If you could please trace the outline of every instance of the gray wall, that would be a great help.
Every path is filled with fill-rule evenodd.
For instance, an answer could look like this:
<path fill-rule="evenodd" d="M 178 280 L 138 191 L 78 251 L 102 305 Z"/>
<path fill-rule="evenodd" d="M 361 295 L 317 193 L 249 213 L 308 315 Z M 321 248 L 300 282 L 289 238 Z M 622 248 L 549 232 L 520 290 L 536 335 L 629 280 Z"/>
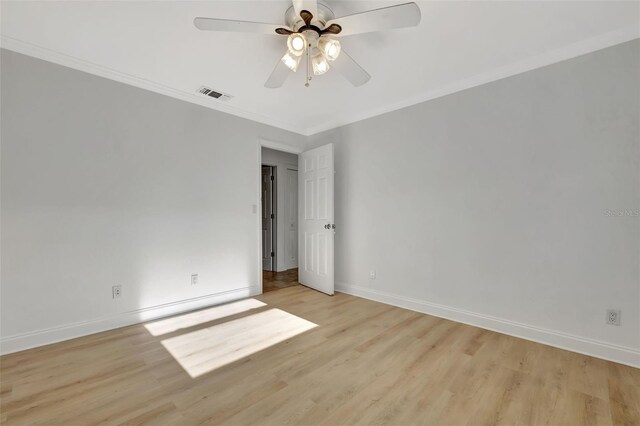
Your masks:
<path fill-rule="evenodd" d="M 344 289 L 382 297 L 395 296 L 410 300 L 503 320 L 640 350 L 640 144 L 639 140 L 640 44 L 637 40 L 319 134 L 310 138 L 309 147 L 334 141 L 336 162 L 336 281 Z M 605 310 L 610 308 L 622 309 L 622 326 L 605 326 Z M 369 279 L 369 270 L 377 269 L 377 279 Z"/>
<path fill-rule="evenodd" d="M 250 210 L 258 196 L 257 137 L 293 144 L 305 142 L 310 147 L 333 141 L 336 145 L 336 279 L 341 287 L 417 301 L 538 328 L 638 350 L 640 346 L 640 219 L 636 213 L 640 210 L 639 44 L 638 40 L 306 138 L 269 127 L 10 52 L 2 51 L 2 237 L 1 338 L 28 334 L 34 344 L 70 334 L 40 333 L 43 329 L 59 329 L 137 310 L 259 284 L 258 216 Z M 622 309 L 621 327 L 604 325 L 606 308 Z M 124 297 L 114 302 L 110 293 L 113 284 L 123 284 Z M 189 286 L 190 273 L 200 274 L 200 284 Z M 370 269 L 377 270 L 377 280 L 368 279 Z"/>
<path fill-rule="evenodd" d="M 68 333 L 92 331 L 73 327 L 88 321 L 107 318 L 100 326 L 113 326 L 117 314 L 250 287 L 259 289 L 258 215 L 251 210 L 258 198 L 258 136 L 288 144 L 302 144 L 301 136 L 2 49 L 1 65 L 2 159 L 1 167 L 2 239 L 1 335 L 10 350 L 23 344 L 7 342 L 12 336 L 36 333 L 29 344 L 44 343 L 49 337 L 68 337 Z M 116 301 L 111 299 L 111 286 L 123 285 L 123 297 Z M 190 274 L 199 273 L 199 284 L 190 286 Z M 36 332 L 62 327 L 60 335 Z"/>

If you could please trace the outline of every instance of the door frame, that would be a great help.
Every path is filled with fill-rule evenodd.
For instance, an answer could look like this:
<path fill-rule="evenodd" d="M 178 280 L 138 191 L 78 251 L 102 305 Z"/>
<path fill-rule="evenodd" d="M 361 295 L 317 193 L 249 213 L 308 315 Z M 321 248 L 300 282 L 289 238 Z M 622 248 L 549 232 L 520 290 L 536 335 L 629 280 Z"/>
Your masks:
<path fill-rule="evenodd" d="M 295 235 L 295 240 L 296 252 L 298 251 L 298 241 L 299 237 L 298 220 L 298 208 L 299 210 L 298 200 L 299 196 L 298 191 L 298 167 L 293 168 L 293 166 L 285 166 L 284 174 L 285 178 L 284 187 L 285 185 L 283 200 L 284 198 L 283 213 L 283 222 L 286 222 L 287 214 L 287 210 L 291 203 L 291 199 L 288 198 L 293 196 L 295 203 L 295 215 L 294 219 L 296 224 Z M 297 253 L 296 254 L 296 259 L 295 266 L 289 264 L 289 260 L 287 257 L 287 237 L 285 233 L 288 229 L 287 222 L 285 226 L 283 230 L 283 265 L 286 270 L 299 267 L 299 261 Z M 291 193 L 286 185 L 290 182 L 288 177 L 289 172 L 295 172 L 295 187 L 296 185 L 295 193 Z"/>
<path fill-rule="evenodd" d="M 277 234 L 278 233 L 277 220 L 279 213 L 279 207 L 277 201 L 277 174 L 278 166 L 276 165 L 262 163 L 261 167 L 266 167 L 270 168 L 272 178 L 271 181 L 271 204 L 273 215 L 271 225 L 271 249 L 273 254 L 271 257 L 271 267 L 273 272 L 277 272 L 277 251 L 278 247 Z M 262 199 L 259 207 L 262 208 Z M 263 247 L 261 245 L 261 253 Z M 264 271 L 264 265 L 262 265 L 263 269 Z"/>
<path fill-rule="evenodd" d="M 257 141 L 256 147 L 257 155 L 256 157 L 257 161 L 255 169 L 256 195 L 256 204 L 253 205 L 253 210 L 256 217 L 257 251 L 256 256 L 256 268 L 259 278 L 258 295 L 263 293 L 262 247 L 262 220 L 260 212 L 261 205 L 262 179 L 261 181 L 262 154 L 262 147 L 298 155 L 305 151 L 303 147 L 295 146 L 284 143 L 271 140 L 260 137 Z"/>

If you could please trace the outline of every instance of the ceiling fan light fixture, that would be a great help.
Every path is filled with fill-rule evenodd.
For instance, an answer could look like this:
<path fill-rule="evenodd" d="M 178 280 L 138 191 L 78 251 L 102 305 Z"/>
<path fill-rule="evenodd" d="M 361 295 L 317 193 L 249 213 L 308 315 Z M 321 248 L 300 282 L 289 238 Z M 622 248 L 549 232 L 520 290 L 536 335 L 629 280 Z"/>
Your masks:
<path fill-rule="evenodd" d="M 305 86 L 309 86 L 313 74 L 317 75 L 324 74 L 331 68 L 340 73 L 354 86 L 360 86 L 369 81 L 371 77 L 347 52 L 341 53 L 341 43 L 333 37 L 340 36 L 348 36 L 417 26 L 421 20 L 421 9 L 414 1 L 395 5 L 377 8 L 340 17 L 336 17 L 332 10 L 319 0 L 289 0 L 293 4 L 285 11 L 283 23 L 277 24 L 242 20 L 201 17 L 195 17 L 193 23 L 198 30 L 209 31 L 256 33 L 262 34 L 287 36 L 287 49 L 284 56 L 279 60 L 265 83 L 266 88 L 280 88 L 291 70 L 296 71 L 305 55 L 306 81 Z M 343 59 L 334 64 L 341 54 Z"/>
<path fill-rule="evenodd" d="M 313 73 L 316 75 L 321 75 L 327 72 L 330 67 L 329 63 L 322 53 L 320 53 L 314 56 L 313 56 L 311 60 L 313 69 Z"/>
<path fill-rule="evenodd" d="M 296 72 L 299 64 L 301 60 L 301 56 L 297 56 L 291 55 L 288 51 L 282 58 L 281 60 L 291 71 Z"/>
<path fill-rule="evenodd" d="M 322 36 L 318 41 L 318 47 L 324 56 L 328 61 L 335 61 L 340 54 L 341 50 L 341 45 L 339 41 L 331 38 L 327 36 Z"/>
<path fill-rule="evenodd" d="M 306 48 L 307 43 L 305 37 L 300 33 L 294 33 L 289 35 L 287 41 L 287 45 L 289 52 L 292 56 L 297 56 L 297 57 L 301 56 L 304 52 Z"/>

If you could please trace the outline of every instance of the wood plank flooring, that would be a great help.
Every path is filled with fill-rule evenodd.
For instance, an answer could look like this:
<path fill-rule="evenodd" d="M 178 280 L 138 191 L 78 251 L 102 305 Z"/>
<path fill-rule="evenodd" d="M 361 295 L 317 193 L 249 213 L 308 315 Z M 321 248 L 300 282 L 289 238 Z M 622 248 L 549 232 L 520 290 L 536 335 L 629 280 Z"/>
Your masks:
<path fill-rule="evenodd" d="M 263 271 L 263 293 L 297 285 L 299 285 L 298 280 L 298 268 L 295 268 L 280 272 L 268 271 Z"/>
<path fill-rule="evenodd" d="M 152 326 L 136 325 L 0 357 L 0 422 L 7 425 L 68 425 L 111 424 L 198 425 L 202 424 L 255 425 L 314 424 L 465 425 L 513 424 L 526 425 L 640 425 L 640 370 L 339 293 L 332 298 L 298 285 L 265 294 L 252 300 L 223 308 L 223 318 L 215 308 Z M 257 334 L 253 323 L 265 324 Z"/>

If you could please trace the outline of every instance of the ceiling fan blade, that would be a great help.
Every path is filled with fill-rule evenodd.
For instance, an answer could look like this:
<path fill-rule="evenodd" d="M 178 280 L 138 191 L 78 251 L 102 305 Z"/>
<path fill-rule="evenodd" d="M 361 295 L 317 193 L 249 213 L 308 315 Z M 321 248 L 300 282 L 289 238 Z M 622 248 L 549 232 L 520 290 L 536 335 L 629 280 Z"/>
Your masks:
<path fill-rule="evenodd" d="M 326 28 L 335 23 L 343 28 L 339 35 L 344 36 L 407 27 L 415 26 L 419 24 L 421 19 L 421 14 L 420 9 L 416 3 L 407 3 L 363 12 L 334 19 L 326 23 Z"/>
<path fill-rule="evenodd" d="M 277 64 L 268 78 L 265 83 L 264 86 L 268 88 L 277 88 L 281 87 L 291 72 L 291 71 L 284 63 L 280 58 Z"/>
<path fill-rule="evenodd" d="M 318 17 L 317 6 L 317 0 L 292 0 L 293 6 L 296 13 L 299 16 L 304 20 L 304 18 L 300 13 L 305 10 L 309 12 L 313 15 L 313 19 Z"/>
<path fill-rule="evenodd" d="M 370 80 L 371 76 L 351 57 L 343 49 L 337 59 L 331 63 L 331 68 L 341 74 L 356 87 L 364 84 Z"/>
<path fill-rule="evenodd" d="M 206 31 L 216 31 L 237 32 L 256 33 L 277 35 L 276 30 L 283 27 L 282 25 L 256 22 L 220 19 L 212 18 L 196 17 L 194 20 L 194 24 L 198 29 Z"/>

